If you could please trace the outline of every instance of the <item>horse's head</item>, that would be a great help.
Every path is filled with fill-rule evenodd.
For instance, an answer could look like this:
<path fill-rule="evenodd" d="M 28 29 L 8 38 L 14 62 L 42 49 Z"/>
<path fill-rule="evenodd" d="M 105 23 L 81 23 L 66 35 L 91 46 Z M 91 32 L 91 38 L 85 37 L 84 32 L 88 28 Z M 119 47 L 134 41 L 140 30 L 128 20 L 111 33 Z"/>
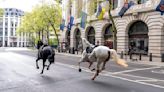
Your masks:
<path fill-rule="evenodd" d="M 88 41 L 87 40 L 86 38 L 82 38 L 82 41 L 83 49 L 86 49 L 88 47 L 93 47 L 95 46 Z"/>
<path fill-rule="evenodd" d="M 39 49 L 43 44 L 43 43 L 40 39 L 37 44 L 37 49 Z"/>

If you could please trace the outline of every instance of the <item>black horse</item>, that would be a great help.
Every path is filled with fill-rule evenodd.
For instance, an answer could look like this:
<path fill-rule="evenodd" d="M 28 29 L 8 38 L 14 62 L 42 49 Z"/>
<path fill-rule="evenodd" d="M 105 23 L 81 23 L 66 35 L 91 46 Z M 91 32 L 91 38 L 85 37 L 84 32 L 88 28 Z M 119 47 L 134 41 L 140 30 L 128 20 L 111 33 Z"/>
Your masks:
<path fill-rule="evenodd" d="M 48 71 L 50 66 L 53 62 L 54 64 L 55 56 L 55 52 L 52 47 L 47 45 L 43 45 L 43 43 L 38 41 L 38 43 L 37 47 L 39 48 L 38 51 L 36 62 L 36 66 L 38 70 L 39 69 L 38 62 L 38 60 L 42 59 L 43 61 L 43 67 L 41 73 L 42 74 L 43 74 L 45 66 L 47 66 L 47 69 Z M 49 64 L 50 65 L 45 65 L 45 63 L 48 58 Z"/>

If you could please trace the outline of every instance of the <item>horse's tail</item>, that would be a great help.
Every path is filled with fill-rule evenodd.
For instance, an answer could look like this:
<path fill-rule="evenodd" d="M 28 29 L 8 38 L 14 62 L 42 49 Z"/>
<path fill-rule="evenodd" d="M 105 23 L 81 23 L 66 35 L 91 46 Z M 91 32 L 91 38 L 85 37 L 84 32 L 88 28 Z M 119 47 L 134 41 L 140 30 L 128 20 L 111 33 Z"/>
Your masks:
<path fill-rule="evenodd" d="M 107 61 L 109 61 L 111 54 L 110 50 L 109 52 L 108 50 L 108 56 L 106 60 Z"/>
<path fill-rule="evenodd" d="M 125 60 L 119 58 L 118 54 L 117 53 L 114 49 L 110 49 L 110 51 L 115 62 L 120 65 L 124 67 L 128 67 L 128 65 Z"/>

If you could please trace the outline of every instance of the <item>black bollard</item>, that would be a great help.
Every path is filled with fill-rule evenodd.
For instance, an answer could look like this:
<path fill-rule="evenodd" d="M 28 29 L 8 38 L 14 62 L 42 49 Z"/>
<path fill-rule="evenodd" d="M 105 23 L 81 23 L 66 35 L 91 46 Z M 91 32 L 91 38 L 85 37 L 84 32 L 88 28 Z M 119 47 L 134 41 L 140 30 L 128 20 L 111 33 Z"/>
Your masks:
<path fill-rule="evenodd" d="M 73 46 L 72 49 L 72 54 L 75 54 L 75 50 Z"/>
<path fill-rule="evenodd" d="M 150 53 L 149 60 L 150 61 L 152 61 L 152 53 Z"/>
<path fill-rule="evenodd" d="M 130 55 L 130 59 L 132 59 L 132 53 L 130 53 L 129 57 Z"/>
<path fill-rule="evenodd" d="M 123 51 L 121 51 L 121 59 L 123 59 Z"/>
<path fill-rule="evenodd" d="M 164 53 L 161 54 L 161 60 L 162 58 L 161 62 L 164 62 Z"/>
<path fill-rule="evenodd" d="M 139 60 L 141 60 L 142 54 L 140 52 L 139 56 Z"/>
<path fill-rule="evenodd" d="M 78 51 L 77 49 L 77 55 L 78 53 L 79 49 Z"/>

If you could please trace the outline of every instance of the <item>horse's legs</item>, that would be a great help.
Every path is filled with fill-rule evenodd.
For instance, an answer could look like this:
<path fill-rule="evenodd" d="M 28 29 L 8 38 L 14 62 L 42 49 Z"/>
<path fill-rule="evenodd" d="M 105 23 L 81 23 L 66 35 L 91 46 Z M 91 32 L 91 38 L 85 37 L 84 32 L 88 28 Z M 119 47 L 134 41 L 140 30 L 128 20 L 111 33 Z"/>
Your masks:
<path fill-rule="evenodd" d="M 89 70 L 91 66 L 92 66 L 93 62 L 89 62 L 89 68 L 88 66 Z"/>
<path fill-rule="evenodd" d="M 101 71 L 104 70 L 105 70 L 105 66 L 107 61 L 103 62 L 103 63 Z"/>
<path fill-rule="evenodd" d="M 43 74 L 43 73 L 45 66 L 46 59 L 43 59 L 43 65 L 42 72 L 39 74 Z"/>
<path fill-rule="evenodd" d="M 38 62 L 39 59 L 40 61 L 40 58 L 37 58 L 36 61 L 36 68 L 39 69 Z"/>
<path fill-rule="evenodd" d="M 79 63 L 78 61 L 79 68 L 79 72 L 81 72 L 82 71 L 80 65 L 82 62 L 81 60 Z"/>
<path fill-rule="evenodd" d="M 102 62 L 99 60 L 98 59 L 97 65 L 97 69 L 95 74 L 92 79 L 93 80 L 99 75 L 100 69 L 99 69 Z"/>
<path fill-rule="evenodd" d="M 47 70 L 49 70 L 49 68 L 51 64 L 51 63 L 50 61 L 48 67 L 47 65 Z"/>
<path fill-rule="evenodd" d="M 86 58 L 81 58 L 79 62 L 78 61 L 79 71 L 80 73 L 82 70 L 80 66 L 80 65 L 82 62 L 86 62 L 85 59 Z"/>

